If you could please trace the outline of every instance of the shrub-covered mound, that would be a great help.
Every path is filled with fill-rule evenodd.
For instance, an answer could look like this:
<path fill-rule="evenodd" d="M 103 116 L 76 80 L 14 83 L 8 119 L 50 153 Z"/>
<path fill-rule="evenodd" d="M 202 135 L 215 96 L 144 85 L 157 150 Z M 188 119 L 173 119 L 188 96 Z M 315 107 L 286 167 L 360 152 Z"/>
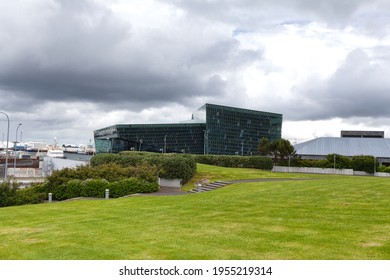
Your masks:
<path fill-rule="evenodd" d="M 40 187 L 46 195 L 51 192 L 54 200 L 62 200 L 77 197 L 104 197 L 106 188 L 110 190 L 110 197 L 114 198 L 128 195 L 136 193 L 145 193 L 157 191 L 159 187 L 157 177 L 158 170 L 156 166 L 153 166 L 146 163 L 141 163 L 136 166 L 123 166 L 116 163 L 103 163 L 96 166 L 80 166 L 76 168 L 67 168 L 55 171 L 49 176 L 44 184 Z"/>
<path fill-rule="evenodd" d="M 90 162 L 91 166 L 95 167 L 107 164 L 117 164 L 126 168 L 133 167 L 137 167 L 143 164 L 148 164 L 157 168 L 156 176 L 168 179 L 181 179 L 183 184 L 189 181 L 196 173 L 196 163 L 195 158 L 189 155 L 173 154 L 164 154 L 127 151 L 116 154 L 99 154 L 93 157 Z"/>
<path fill-rule="evenodd" d="M 41 203 L 45 198 L 45 194 L 39 189 L 31 188 L 19 189 L 21 183 L 7 181 L 0 183 L 0 207 L 12 206 L 15 205 L 34 204 Z"/>

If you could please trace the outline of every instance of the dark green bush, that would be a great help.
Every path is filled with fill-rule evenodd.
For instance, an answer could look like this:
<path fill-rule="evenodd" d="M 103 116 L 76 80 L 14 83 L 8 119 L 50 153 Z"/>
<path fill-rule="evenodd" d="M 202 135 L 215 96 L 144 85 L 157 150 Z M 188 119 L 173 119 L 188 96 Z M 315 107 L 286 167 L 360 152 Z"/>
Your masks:
<path fill-rule="evenodd" d="M 62 170 L 57 170 L 52 173 L 52 175 L 47 178 L 47 183 L 45 189 L 45 193 L 54 192 L 55 188 L 61 185 L 65 184 L 69 181 L 75 179 L 83 181 L 89 179 L 104 179 L 110 182 L 121 180 L 126 178 L 133 177 L 139 178 L 148 181 L 157 181 L 157 174 L 158 172 L 157 167 L 150 165 L 146 163 L 142 163 L 136 166 L 132 166 L 124 167 L 116 163 L 102 163 L 101 165 L 95 166 L 80 166 L 76 168 L 66 168 Z"/>
<path fill-rule="evenodd" d="M 390 166 L 384 166 L 384 165 L 377 168 L 378 172 L 381 172 L 390 173 Z"/>
<path fill-rule="evenodd" d="M 105 195 L 105 190 L 110 188 L 110 184 L 107 180 L 103 179 L 87 179 L 81 183 L 81 191 L 80 196 L 85 197 L 92 197 L 103 198 Z"/>
<path fill-rule="evenodd" d="M 182 184 L 183 184 L 190 180 L 195 174 L 197 169 L 195 160 L 191 156 L 177 155 L 168 155 L 166 156 L 162 156 L 154 159 L 155 163 L 158 158 L 159 160 L 158 166 L 160 167 L 159 176 L 160 178 L 173 179 L 182 179 Z"/>
<path fill-rule="evenodd" d="M 23 189 L 19 189 L 20 183 L 14 181 L 11 182 L 2 182 L 0 185 L 0 207 L 29 204 L 34 204 L 42 202 L 45 198 L 45 194 L 37 191 L 38 190 L 32 187 Z"/>
<path fill-rule="evenodd" d="M 76 179 L 71 180 L 64 184 L 56 187 L 53 192 L 53 199 L 58 200 L 63 200 L 78 197 L 87 197 L 104 198 L 106 189 L 109 189 L 110 197 L 116 198 L 136 193 L 146 193 L 158 191 L 159 187 L 157 182 L 148 182 L 144 180 L 136 178 L 129 178 L 118 181 L 112 182 L 111 183 L 106 180 L 102 179 L 88 179 L 83 181 Z"/>
<path fill-rule="evenodd" d="M 219 155 L 194 155 L 193 157 L 197 163 L 219 166 L 224 167 L 237 167 L 254 168 L 266 170 L 272 170 L 273 166 L 273 162 L 270 158 L 261 156 L 241 156 Z"/>
<path fill-rule="evenodd" d="M 335 167 L 337 169 L 348 169 L 352 168 L 352 160 L 348 157 L 337 154 L 330 154 L 326 156 L 326 162 L 327 160 L 326 167 L 327 168 L 333 168 Z"/>
<path fill-rule="evenodd" d="M 155 166 L 153 171 L 158 176 L 169 179 L 182 179 L 182 183 L 184 183 L 191 179 L 196 174 L 196 163 L 192 156 L 177 154 L 165 154 L 141 152 L 122 152 L 113 156 L 102 154 L 94 156 L 91 160 L 91 165 L 95 167 L 105 164 L 111 164 L 115 163 L 127 168 L 132 166 L 137 167 L 141 166 L 140 171 L 143 165 Z"/>
<path fill-rule="evenodd" d="M 0 185 L 0 207 L 10 206 L 15 205 L 15 202 L 17 189 L 19 186 L 20 185 L 15 182 L 2 182 Z"/>
<path fill-rule="evenodd" d="M 357 171 L 362 171 L 373 174 L 377 168 L 378 164 L 374 157 L 372 156 L 367 156 L 361 155 L 363 156 L 356 156 L 352 157 L 352 168 Z"/>
<path fill-rule="evenodd" d="M 109 185 L 110 195 L 110 197 L 116 198 L 121 197 L 132 194 L 139 193 L 147 193 L 154 192 L 158 191 L 159 187 L 157 182 L 151 183 L 153 182 L 148 182 L 134 178 L 130 178 L 114 182 Z"/>
<path fill-rule="evenodd" d="M 73 179 L 61 185 L 55 187 L 52 192 L 53 196 L 53 199 L 58 200 L 62 200 L 79 197 L 92 197 L 103 198 L 105 194 L 105 190 L 109 187 L 109 182 L 104 179 L 89 179 L 85 180 Z"/>

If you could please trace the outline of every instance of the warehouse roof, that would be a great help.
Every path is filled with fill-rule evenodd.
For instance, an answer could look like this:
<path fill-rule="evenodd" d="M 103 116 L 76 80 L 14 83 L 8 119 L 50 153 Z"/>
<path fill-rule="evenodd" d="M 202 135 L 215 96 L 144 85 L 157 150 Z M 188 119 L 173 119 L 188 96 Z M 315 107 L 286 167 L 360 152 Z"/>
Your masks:
<path fill-rule="evenodd" d="M 375 157 L 386 158 L 390 158 L 390 138 L 348 138 L 326 137 L 322 137 L 294 145 L 298 155 L 310 155 L 325 156 L 333 153 L 342 155 L 347 156 L 366 155 L 370 155 Z"/>

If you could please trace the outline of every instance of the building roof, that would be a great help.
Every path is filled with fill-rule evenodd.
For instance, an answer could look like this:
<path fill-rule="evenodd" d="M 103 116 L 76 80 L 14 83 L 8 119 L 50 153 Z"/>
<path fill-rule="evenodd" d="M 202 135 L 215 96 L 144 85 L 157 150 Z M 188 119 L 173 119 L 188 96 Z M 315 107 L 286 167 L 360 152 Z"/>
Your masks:
<path fill-rule="evenodd" d="M 390 138 L 348 138 L 326 137 L 322 137 L 294 145 L 295 148 L 298 155 L 310 155 L 325 156 L 333 153 L 342 155 L 346 156 L 369 155 L 376 157 L 386 158 L 390 158 Z"/>

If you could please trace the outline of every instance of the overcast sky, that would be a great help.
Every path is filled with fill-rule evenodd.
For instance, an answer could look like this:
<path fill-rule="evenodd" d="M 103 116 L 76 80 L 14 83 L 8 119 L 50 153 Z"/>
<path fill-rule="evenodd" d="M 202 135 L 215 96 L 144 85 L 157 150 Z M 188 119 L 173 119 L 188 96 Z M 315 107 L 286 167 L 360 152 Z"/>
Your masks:
<path fill-rule="evenodd" d="M 24 141 L 41 139 L 50 142 L 56 137 L 60 143 L 87 144 L 93 137 L 93 130 L 119 123 L 167 123 L 190 119 L 192 112 L 205 103 L 212 103 L 284 114 L 282 136 L 295 143 L 321 136 L 339 136 L 342 129 L 383 130 L 390 138 L 390 1 L 386 0 L 185 0 L 33 0 L 0 0 L 0 111 L 6 112 L 11 120 L 10 141 L 14 141 L 18 123 Z M 0 132 L 6 133 L 6 117 L 0 115 Z"/>

